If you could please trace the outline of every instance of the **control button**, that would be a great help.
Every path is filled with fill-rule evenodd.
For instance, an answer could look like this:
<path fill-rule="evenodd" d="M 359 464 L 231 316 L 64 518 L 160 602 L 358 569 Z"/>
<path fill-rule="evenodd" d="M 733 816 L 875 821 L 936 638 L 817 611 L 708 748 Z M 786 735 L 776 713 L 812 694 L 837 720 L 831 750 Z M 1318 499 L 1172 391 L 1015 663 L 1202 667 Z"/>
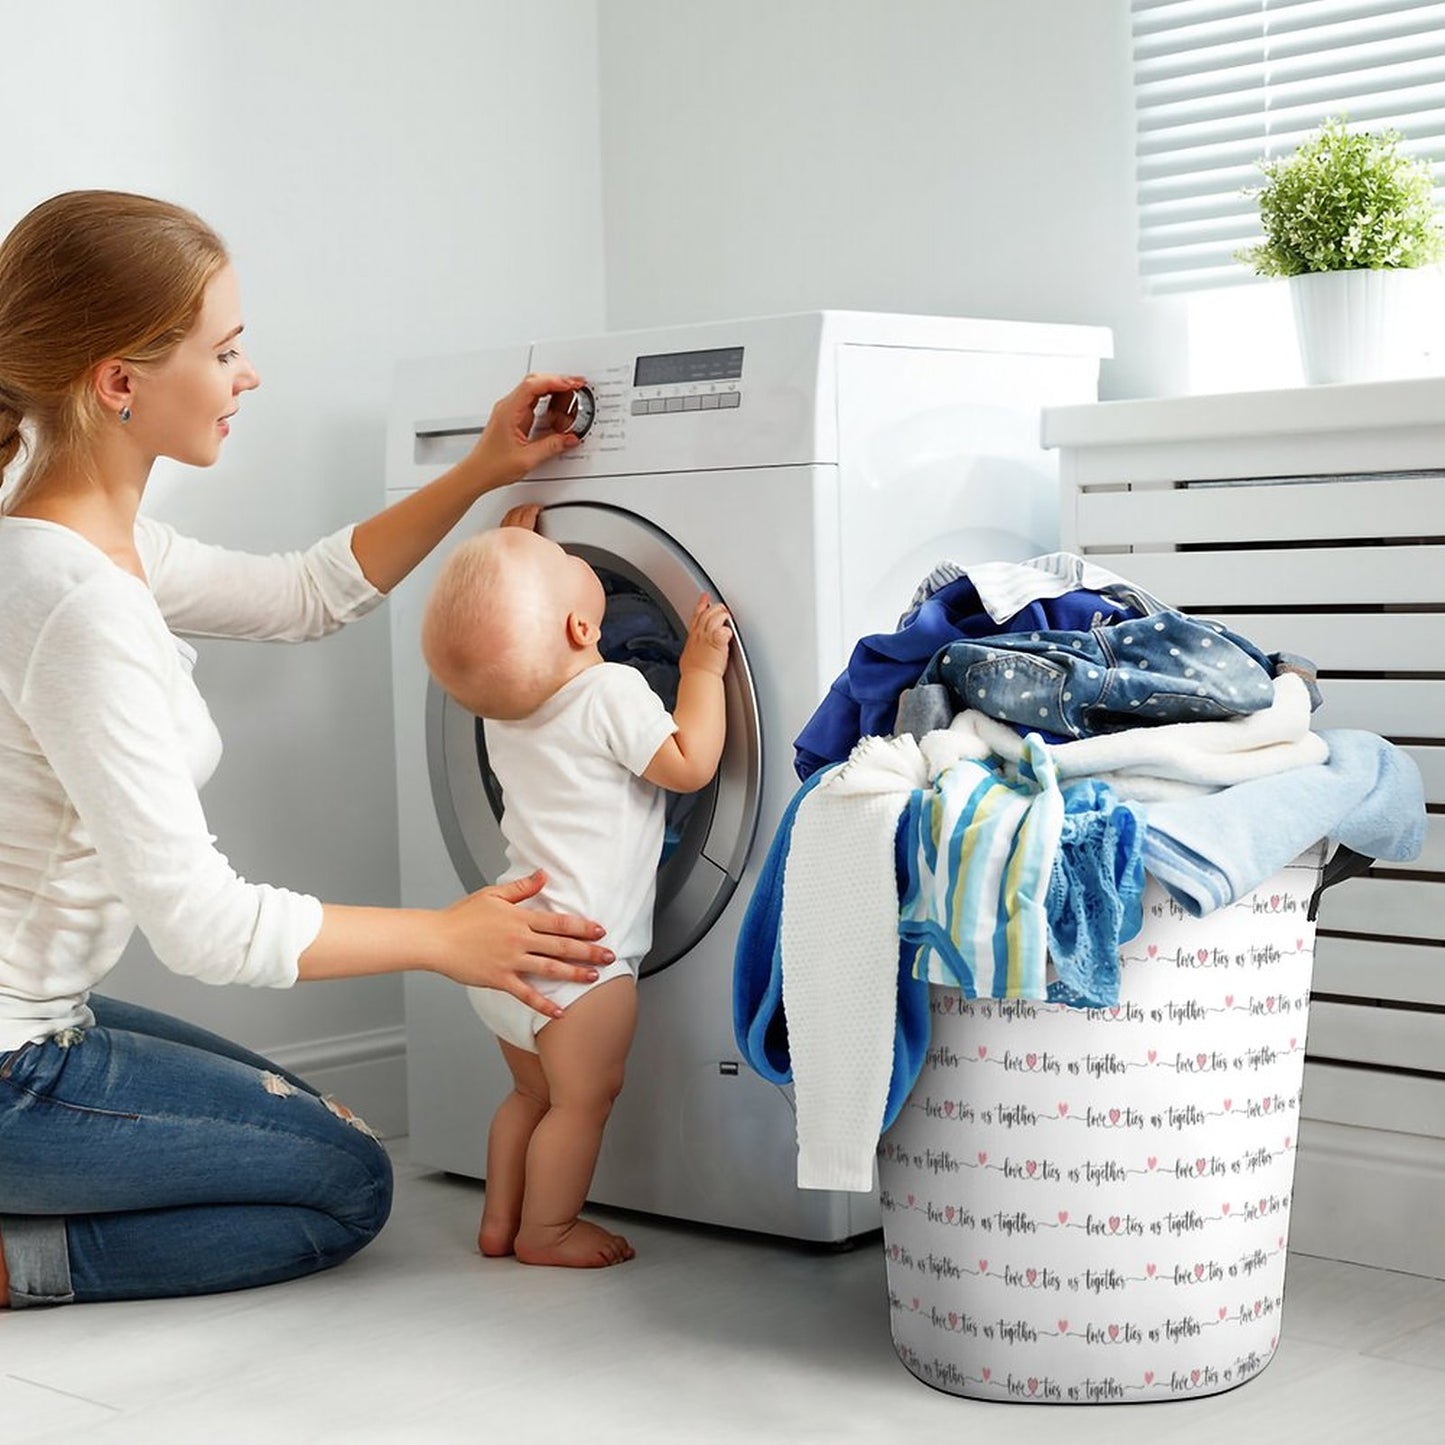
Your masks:
<path fill-rule="evenodd" d="M 634 416 L 647 413 L 647 404 L 645 400 L 641 399 L 633 399 L 631 406 L 631 412 Z"/>
<path fill-rule="evenodd" d="M 690 395 L 683 398 L 683 405 L 682 409 L 685 411 L 695 411 L 700 410 L 700 397 L 696 395 Z"/>
<path fill-rule="evenodd" d="M 646 403 L 648 414 L 655 414 L 665 411 L 665 404 L 662 398 L 652 398 Z"/>
<path fill-rule="evenodd" d="M 668 397 L 665 403 L 665 409 L 667 413 L 679 412 L 683 410 L 683 398 L 679 397 Z"/>
<path fill-rule="evenodd" d="M 719 403 L 719 398 L 717 393 L 709 393 L 701 395 L 700 402 L 700 409 L 718 409 Z"/>
<path fill-rule="evenodd" d="M 561 392 L 551 395 L 544 420 L 546 433 L 571 433 L 580 439 L 586 436 L 593 424 L 596 413 L 595 395 L 589 386 L 583 385 L 573 390 Z"/>
<path fill-rule="evenodd" d="M 740 406 L 741 394 L 735 391 L 720 393 L 720 407 L 724 409 L 731 408 L 736 408 Z"/>

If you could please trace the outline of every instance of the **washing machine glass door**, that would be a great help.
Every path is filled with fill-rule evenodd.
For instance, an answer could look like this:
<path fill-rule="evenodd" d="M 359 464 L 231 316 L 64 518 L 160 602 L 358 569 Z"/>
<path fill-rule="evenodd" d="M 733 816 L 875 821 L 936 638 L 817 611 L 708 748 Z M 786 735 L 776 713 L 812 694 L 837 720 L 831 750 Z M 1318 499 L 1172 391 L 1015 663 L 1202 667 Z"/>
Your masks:
<path fill-rule="evenodd" d="M 724 685 L 727 717 L 726 742 L 717 775 L 706 788 L 692 795 L 669 794 L 665 842 L 659 872 L 652 946 L 640 969 L 643 975 L 657 972 L 683 956 L 714 923 L 736 887 L 754 839 L 760 802 L 762 749 L 759 716 L 744 642 L 735 629 Z M 543 511 L 539 530 L 594 567 L 608 596 L 600 646 L 606 660 L 637 666 L 670 711 L 676 702 L 677 662 L 686 634 L 686 622 L 701 591 L 727 603 L 700 568 L 678 543 L 638 515 L 596 503 L 561 503 Z M 427 752 L 434 804 L 449 853 L 463 886 L 473 890 L 495 881 L 508 865 L 499 821 L 505 800 L 487 762 L 483 725 L 429 681 L 427 703 Z"/>

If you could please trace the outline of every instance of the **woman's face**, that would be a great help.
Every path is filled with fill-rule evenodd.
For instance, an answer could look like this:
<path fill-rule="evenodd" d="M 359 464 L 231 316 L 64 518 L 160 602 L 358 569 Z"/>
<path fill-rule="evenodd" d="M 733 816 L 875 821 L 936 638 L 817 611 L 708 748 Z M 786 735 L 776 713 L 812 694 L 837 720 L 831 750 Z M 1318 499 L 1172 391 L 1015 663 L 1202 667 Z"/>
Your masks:
<path fill-rule="evenodd" d="M 131 429 L 150 452 L 194 466 L 208 466 L 216 460 L 242 393 L 259 386 L 259 377 L 242 350 L 239 290 L 234 270 L 227 264 L 213 276 L 205 291 L 201 310 L 192 331 L 156 366 L 145 368 L 134 377 Z"/>

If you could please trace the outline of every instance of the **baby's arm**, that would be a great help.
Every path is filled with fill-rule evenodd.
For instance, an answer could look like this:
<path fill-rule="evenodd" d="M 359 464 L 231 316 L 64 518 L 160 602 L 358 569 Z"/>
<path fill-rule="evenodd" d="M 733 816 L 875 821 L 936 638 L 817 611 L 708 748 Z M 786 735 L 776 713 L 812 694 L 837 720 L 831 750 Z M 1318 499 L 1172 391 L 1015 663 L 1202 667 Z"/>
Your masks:
<path fill-rule="evenodd" d="M 726 607 L 712 603 L 705 594 L 698 598 L 679 663 L 680 677 L 673 717 L 678 729 L 659 749 L 642 775 L 647 781 L 674 792 L 692 792 L 704 787 L 716 771 L 724 743 L 726 722 L 723 680 L 731 635 Z"/>

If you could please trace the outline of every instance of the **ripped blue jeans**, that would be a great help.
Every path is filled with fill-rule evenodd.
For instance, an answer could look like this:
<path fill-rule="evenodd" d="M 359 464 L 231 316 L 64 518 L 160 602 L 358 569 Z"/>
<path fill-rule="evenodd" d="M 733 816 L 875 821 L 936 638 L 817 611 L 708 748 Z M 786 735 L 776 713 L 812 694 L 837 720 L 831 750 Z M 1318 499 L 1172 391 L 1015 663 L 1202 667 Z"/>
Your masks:
<path fill-rule="evenodd" d="M 0 1054 L 0 1235 L 9 1272 L 11 1306 L 207 1294 L 286 1280 L 337 1264 L 371 1241 L 389 1216 L 392 1188 L 391 1164 L 382 1146 L 359 1121 L 265 1059 L 180 1020 L 133 1005 L 92 996 L 95 1025 Z"/>

